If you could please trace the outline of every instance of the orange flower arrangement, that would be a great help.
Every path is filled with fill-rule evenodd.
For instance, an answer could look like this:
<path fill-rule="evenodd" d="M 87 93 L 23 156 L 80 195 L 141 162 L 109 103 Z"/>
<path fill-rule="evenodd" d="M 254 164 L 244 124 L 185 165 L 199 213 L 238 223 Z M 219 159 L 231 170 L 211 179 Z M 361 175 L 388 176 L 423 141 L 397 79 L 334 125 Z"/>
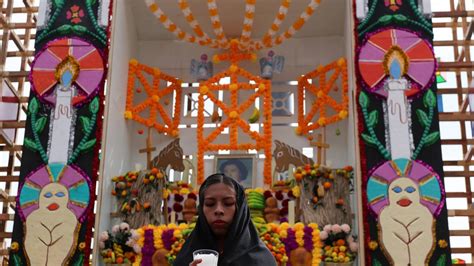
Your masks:
<path fill-rule="evenodd" d="M 271 107 L 271 85 L 269 81 L 253 75 L 237 65 L 237 62 L 242 59 L 251 57 L 250 53 L 238 53 L 238 41 L 233 41 L 232 46 L 231 53 L 218 56 L 220 60 L 228 60 L 233 63 L 228 69 L 212 77 L 206 81 L 200 84 L 198 103 L 198 121 L 197 130 L 198 150 L 197 154 L 198 164 L 198 183 L 201 184 L 204 179 L 204 155 L 205 151 L 263 149 L 265 154 L 264 171 L 264 180 L 265 184 L 271 184 L 272 180 L 271 167 Z M 208 135 L 204 136 L 203 128 L 204 122 L 204 100 L 210 100 L 228 117 L 222 120 L 219 126 Z M 247 109 L 253 107 L 257 98 L 261 99 L 263 103 L 263 133 L 259 133 L 251 130 L 248 122 L 240 117 Z M 214 144 L 212 143 L 222 132 L 225 128 L 229 128 L 229 134 L 230 140 L 228 144 Z M 222 90 L 230 92 L 230 103 L 220 101 L 216 95 Z M 243 102 L 239 103 L 239 91 L 244 90 L 256 91 Z M 239 142 L 239 128 L 255 142 Z M 230 77 L 230 85 L 220 85 L 219 80 L 225 77 Z M 239 77 L 243 77 L 256 83 L 252 84 L 248 82 L 239 82 Z"/>
<path fill-rule="evenodd" d="M 315 70 L 301 77 L 298 82 L 298 126 L 295 131 L 298 135 L 302 135 L 306 134 L 310 131 L 318 128 L 323 127 L 346 118 L 348 114 L 348 83 L 347 64 L 345 58 L 341 58 L 336 61 L 326 66 L 320 66 Z M 335 101 L 329 94 L 334 86 L 339 76 L 341 76 L 342 82 L 342 104 Z M 304 96 L 306 94 L 311 93 L 317 97 L 313 102 L 309 111 L 305 115 L 303 108 Z M 319 79 L 319 85 L 318 87 L 308 82 L 308 79 L 315 79 L 315 78 Z M 331 116 L 327 116 L 326 110 L 329 107 L 336 111 L 337 113 Z M 326 80 L 326 76 L 330 71 L 334 71 L 327 82 Z M 319 113 L 319 117 L 315 118 L 317 113 Z"/>
<path fill-rule="evenodd" d="M 158 68 L 154 68 L 141 64 L 133 58 L 129 63 L 126 104 L 126 110 L 124 114 L 125 119 L 132 119 L 148 127 L 152 127 L 161 133 L 166 133 L 172 136 L 178 136 L 178 126 L 180 122 L 181 86 L 181 80 L 161 72 Z M 136 78 L 144 89 L 147 95 L 146 99 L 142 102 L 134 106 L 134 95 L 136 91 L 142 90 L 134 87 Z M 173 95 L 175 92 L 174 104 L 174 114 L 172 119 L 161 102 L 167 101 L 162 99 L 168 95 Z M 139 114 L 147 108 L 150 108 L 149 118 L 145 118 Z M 153 77 L 153 83 L 150 85 L 145 76 L 145 72 Z M 167 81 L 168 86 L 160 90 L 160 80 Z M 159 124 L 157 120 L 158 114 L 165 124 Z"/>
<path fill-rule="evenodd" d="M 227 49 L 231 46 L 230 42 L 225 36 L 217 7 L 216 0 L 207 0 L 207 5 L 209 14 L 216 39 L 212 39 L 203 31 L 198 22 L 193 15 L 186 0 L 178 0 L 179 6 L 186 20 L 196 35 L 193 35 L 184 31 L 178 26 L 168 17 L 154 0 L 144 0 L 149 9 L 168 31 L 174 34 L 178 39 L 187 41 L 193 43 L 197 43 L 203 46 L 209 46 L 213 48 L 220 48 Z M 312 0 L 292 25 L 278 36 L 274 37 L 280 28 L 280 26 L 286 16 L 291 0 L 282 0 L 280 6 L 273 22 L 268 31 L 261 40 L 255 41 L 250 40 L 254 18 L 255 6 L 256 0 L 246 0 L 245 12 L 242 33 L 240 37 L 240 50 L 246 50 L 253 51 L 281 44 L 285 40 L 291 38 L 297 31 L 301 29 L 311 16 L 319 5 L 321 0 Z"/>

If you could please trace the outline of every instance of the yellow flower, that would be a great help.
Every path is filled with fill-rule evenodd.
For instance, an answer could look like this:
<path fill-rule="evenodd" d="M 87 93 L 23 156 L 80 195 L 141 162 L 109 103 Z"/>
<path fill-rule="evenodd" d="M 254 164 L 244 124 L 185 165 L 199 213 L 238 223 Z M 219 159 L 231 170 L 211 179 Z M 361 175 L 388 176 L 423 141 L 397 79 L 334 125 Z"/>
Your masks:
<path fill-rule="evenodd" d="M 254 53 L 252 53 L 251 55 L 251 59 L 254 63 L 257 59 L 257 55 Z"/>
<path fill-rule="evenodd" d="M 368 245 L 370 250 L 374 250 L 373 251 L 377 249 L 378 248 L 378 244 L 377 241 L 371 240 L 373 241 L 370 241 Z"/>
<path fill-rule="evenodd" d="M 158 95 L 153 95 L 152 98 L 153 101 L 157 103 L 159 102 L 160 98 Z"/>
<path fill-rule="evenodd" d="M 10 248 L 12 252 L 17 252 L 19 249 L 19 243 L 17 242 L 12 242 L 11 246 Z"/>
<path fill-rule="evenodd" d="M 174 230 L 173 235 L 175 238 L 182 238 L 182 234 L 181 230 Z"/>
<path fill-rule="evenodd" d="M 163 198 L 167 198 L 170 192 L 168 189 L 164 189 L 163 192 Z"/>
<path fill-rule="evenodd" d="M 258 188 L 254 189 L 254 191 L 263 195 L 264 191 L 263 188 Z"/>
<path fill-rule="evenodd" d="M 229 85 L 229 89 L 232 91 L 234 91 L 238 89 L 238 84 L 234 83 L 233 83 Z"/>
<path fill-rule="evenodd" d="M 343 119 L 347 117 L 348 113 L 346 110 L 341 110 L 338 115 L 339 115 L 340 118 Z"/>
<path fill-rule="evenodd" d="M 302 130 L 301 127 L 296 127 L 295 130 L 295 134 L 297 135 L 301 135 L 302 134 Z"/>
<path fill-rule="evenodd" d="M 296 223 L 294 226 L 294 230 L 296 231 L 305 229 L 304 228 L 304 224 L 300 222 Z"/>
<path fill-rule="evenodd" d="M 187 188 L 181 188 L 179 192 L 179 194 L 185 195 L 190 193 L 190 190 Z"/>
<path fill-rule="evenodd" d="M 168 229 L 175 229 L 179 227 L 175 224 L 173 223 L 169 223 L 171 224 L 168 224 Z"/>
<path fill-rule="evenodd" d="M 324 96 L 324 93 L 321 89 L 319 92 L 318 90 L 317 97 L 320 98 Z"/>
<path fill-rule="evenodd" d="M 320 117 L 317 122 L 320 126 L 322 126 L 326 125 L 326 118 L 324 117 Z"/>
<path fill-rule="evenodd" d="M 301 194 L 299 186 L 294 186 L 292 189 L 293 195 L 298 198 L 298 196 L 299 198 Z"/>
<path fill-rule="evenodd" d="M 153 71 L 154 75 L 159 76 L 161 74 L 161 70 L 158 68 L 153 68 Z"/>
<path fill-rule="evenodd" d="M 340 57 L 342 58 L 338 59 L 337 64 L 340 68 L 341 67 L 344 66 L 346 62 L 345 58 Z"/>
<path fill-rule="evenodd" d="M 219 56 L 218 55 L 214 55 L 213 58 L 213 62 L 216 64 L 220 62 Z"/>
<path fill-rule="evenodd" d="M 443 239 L 442 239 L 438 241 L 438 246 L 441 248 L 446 248 L 448 245 L 447 241 Z"/>
<path fill-rule="evenodd" d="M 238 70 L 238 66 L 234 64 L 232 64 L 229 69 L 230 71 L 230 72 L 234 73 Z"/>
<path fill-rule="evenodd" d="M 135 59 L 130 59 L 129 61 L 129 65 L 130 63 L 133 67 L 134 66 L 138 65 L 138 61 Z"/>
<path fill-rule="evenodd" d="M 200 87 L 200 94 L 203 94 L 204 95 L 208 93 L 209 92 L 209 88 L 205 85 L 204 85 Z"/>
<path fill-rule="evenodd" d="M 182 224 L 179 224 L 178 228 L 180 229 L 178 230 L 184 230 L 188 228 L 188 224 L 184 223 L 180 223 Z"/>
<path fill-rule="evenodd" d="M 125 111 L 124 114 L 125 119 L 132 119 L 133 115 L 131 111 Z"/>
<path fill-rule="evenodd" d="M 259 91 L 263 91 L 267 88 L 266 87 L 264 83 L 259 84 L 259 85 L 258 89 L 259 87 Z"/>
<path fill-rule="evenodd" d="M 229 115 L 230 118 L 235 119 L 238 117 L 238 113 L 235 111 L 231 111 Z"/>

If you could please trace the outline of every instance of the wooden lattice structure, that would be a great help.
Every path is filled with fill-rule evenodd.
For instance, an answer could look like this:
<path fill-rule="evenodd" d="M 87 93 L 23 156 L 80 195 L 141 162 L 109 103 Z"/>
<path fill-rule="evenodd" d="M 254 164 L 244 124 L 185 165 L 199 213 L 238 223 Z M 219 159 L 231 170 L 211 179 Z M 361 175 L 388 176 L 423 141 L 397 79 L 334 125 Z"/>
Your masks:
<path fill-rule="evenodd" d="M 10 244 L 13 216 L 13 210 L 10 206 L 14 205 L 19 175 L 22 144 L 29 91 L 28 77 L 29 69 L 34 52 L 35 24 L 37 7 L 33 5 L 31 0 L 0 0 L 0 98 L 0 103 L 17 103 L 17 113 L 14 119 L 0 119 L 0 252 L 0 256 L 8 255 L 7 248 Z M 470 50 L 474 43 L 472 36 L 474 26 L 471 19 L 474 15 L 474 11 L 466 11 L 466 3 L 471 0 L 442 0 L 450 2 L 450 9 L 433 13 L 433 25 L 435 29 L 449 29 L 452 33 L 450 40 L 434 41 L 434 46 L 452 49 L 454 56 L 454 61 L 441 61 L 439 67 L 441 74 L 451 72 L 455 74 L 456 86 L 438 89 L 438 94 L 457 97 L 458 111 L 454 112 L 442 112 L 439 116 L 441 123 L 449 121 L 458 123 L 460 130 L 460 138 L 442 139 L 442 146 L 458 145 L 462 150 L 462 159 L 454 160 L 444 155 L 445 176 L 447 184 L 451 180 L 464 180 L 460 191 L 447 190 L 447 199 L 465 199 L 467 208 L 459 209 L 449 209 L 449 217 L 465 219 L 467 226 L 462 224 L 463 229 L 451 229 L 449 234 L 453 237 L 467 237 L 471 241 L 465 241 L 467 246 L 452 248 L 453 258 L 458 254 L 469 254 L 474 262 L 474 208 L 473 204 L 474 178 L 474 142 L 469 124 L 474 121 L 474 116 L 470 112 L 468 93 L 474 93 L 474 85 L 472 73 L 474 65 L 471 58 Z M 467 83 L 462 81 L 462 76 L 467 76 Z"/>
<path fill-rule="evenodd" d="M 4 109 L 0 109 L 0 216 L 0 253 L 2 257 L 8 254 L 7 248 L 10 244 L 11 234 L 13 227 L 15 197 L 17 193 L 20 167 L 21 154 L 28 98 L 30 90 L 28 78 L 30 66 L 34 53 L 34 43 L 36 28 L 36 14 L 39 8 L 33 5 L 32 0 L 0 0 L 0 39 L 0 104 L 9 104 L 8 110 L 14 113 L 6 114 Z"/>
<path fill-rule="evenodd" d="M 470 0 L 449 1 L 449 10 L 438 11 L 433 13 L 433 26 L 435 34 L 434 46 L 438 56 L 447 52 L 454 54 L 454 60 L 450 61 L 442 60 L 439 64 L 439 69 L 446 79 L 455 77 L 455 81 L 448 82 L 456 85 L 447 87 L 440 84 L 437 94 L 444 98 L 444 110 L 450 112 L 440 112 L 439 117 L 441 129 L 443 132 L 443 122 L 453 122 L 450 126 L 459 126 L 459 136 L 455 138 L 444 139 L 442 133 L 443 160 L 447 192 L 448 212 L 450 219 L 450 230 L 453 258 L 460 257 L 467 258 L 471 257 L 471 265 L 474 265 L 474 207 L 473 203 L 474 191 L 474 183 L 473 158 L 474 150 L 471 129 L 471 124 L 474 120 L 474 116 L 470 107 L 468 95 L 474 93 L 472 70 L 474 66 L 470 52 L 474 43 L 472 39 L 474 11 L 468 9 Z M 462 157 L 459 153 L 460 160 L 456 160 L 448 154 L 449 146 L 462 149 Z M 443 34 L 436 35 L 437 30 L 441 30 Z M 449 129 L 444 129 L 453 133 L 454 128 Z M 455 107 L 457 103 L 458 111 L 453 111 Z M 455 186 L 459 189 L 449 189 Z M 455 244 L 462 241 L 462 245 Z M 431 5 L 436 5 L 433 0 Z M 444 40 L 435 41 L 440 38 Z"/>

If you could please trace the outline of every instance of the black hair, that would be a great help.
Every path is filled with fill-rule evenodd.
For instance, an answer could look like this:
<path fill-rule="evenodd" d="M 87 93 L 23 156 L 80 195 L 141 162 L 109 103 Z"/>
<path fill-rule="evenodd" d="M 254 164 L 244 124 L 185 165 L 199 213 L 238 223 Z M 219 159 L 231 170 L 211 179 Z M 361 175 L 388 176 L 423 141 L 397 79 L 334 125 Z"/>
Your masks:
<path fill-rule="evenodd" d="M 212 185 L 220 183 L 222 183 L 230 187 L 236 191 L 238 191 L 237 190 L 233 182 L 231 177 L 229 177 L 222 173 L 216 173 L 207 177 L 205 181 L 201 186 L 199 190 L 199 197 L 200 199 L 204 199 L 204 194 L 207 189 Z"/>
<path fill-rule="evenodd" d="M 240 175 L 240 180 L 236 180 L 239 181 L 245 180 L 247 179 L 248 171 L 246 167 L 242 161 L 238 159 L 228 159 L 228 160 L 221 164 L 219 170 L 222 172 L 224 172 L 225 167 L 228 165 L 234 165 L 239 169 Z"/>

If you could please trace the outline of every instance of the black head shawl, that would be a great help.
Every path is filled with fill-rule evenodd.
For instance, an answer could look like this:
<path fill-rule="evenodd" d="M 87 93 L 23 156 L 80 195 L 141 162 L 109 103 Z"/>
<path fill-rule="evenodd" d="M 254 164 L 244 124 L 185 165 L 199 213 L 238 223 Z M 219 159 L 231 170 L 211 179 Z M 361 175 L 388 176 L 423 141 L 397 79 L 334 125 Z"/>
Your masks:
<path fill-rule="evenodd" d="M 209 249 L 218 250 L 217 242 L 207 222 L 203 212 L 204 192 L 206 188 L 212 184 L 221 183 L 232 184 L 236 192 L 237 206 L 233 221 L 226 236 L 223 253 L 219 255 L 218 266 L 238 266 L 242 265 L 249 266 L 263 266 L 276 266 L 276 262 L 273 256 L 260 239 L 255 227 L 250 218 L 250 213 L 247 204 L 243 187 L 233 179 L 222 174 L 215 174 L 208 177 L 204 183 L 200 186 L 199 196 L 198 219 L 195 228 L 184 244 L 174 263 L 175 266 L 187 266 L 193 261 L 193 251 L 200 249 Z"/>

